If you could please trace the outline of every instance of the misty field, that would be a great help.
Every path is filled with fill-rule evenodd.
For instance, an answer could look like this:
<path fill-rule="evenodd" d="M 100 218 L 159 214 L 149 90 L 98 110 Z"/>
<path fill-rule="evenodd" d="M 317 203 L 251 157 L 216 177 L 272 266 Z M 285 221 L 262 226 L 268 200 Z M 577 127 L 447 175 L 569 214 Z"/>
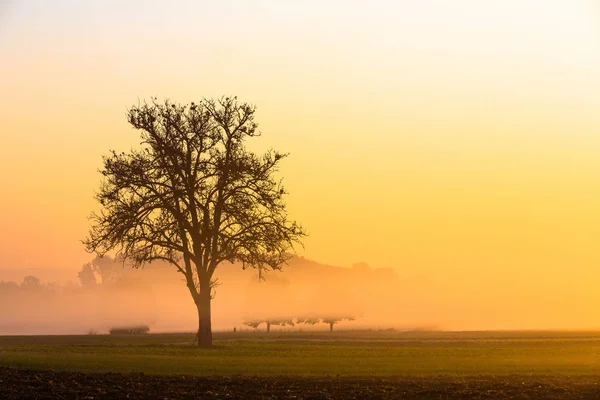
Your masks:
<path fill-rule="evenodd" d="M 0 337 L 0 366 L 30 369 L 50 369 L 62 371 L 101 372 L 142 372 L 148 374 L 219 376 L 245 375 L 260 376 L 420 376 L 443 375 L 469 376 L 476 375 L 600 375 L 600 333 L 592 332 L 564 333 L 540 332 L 467 332 L 463 333 L 423 332 L 284 332 L 280 333 L 238 332 L 239 333 L 215 333 L 215 349 L 199 349 L 192 344 L 194 334 L 165 334 L 126 336 L 92 335 L 80 336 L 16 336 Z"/>

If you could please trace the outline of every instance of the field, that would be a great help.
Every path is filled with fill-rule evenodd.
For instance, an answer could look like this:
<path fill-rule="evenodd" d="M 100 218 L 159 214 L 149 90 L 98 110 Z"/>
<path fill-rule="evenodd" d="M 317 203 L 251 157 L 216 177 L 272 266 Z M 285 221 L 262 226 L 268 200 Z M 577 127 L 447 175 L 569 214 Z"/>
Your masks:
<path fill-rule="evenodd" d="M 192 345 L 193 334 L 165 334 L 130 336 L 20 336 L 0 337 L 0 369 L 0 390 L 23 397 L 29 390 L 35 399 L 44 391 L 53 394 L 49 398 L 83 398 L 88 389 L 93 391 L 93 398 L 113 398 L 118 394 L 135 398 L 152 397 L 162 398 L 197 397 L 202 393 L 211 399 L 254 393 L 253 398 L 362 398 L 366 397 L 394 398 L 600 398 L 600 332 L 376 332 L 347 332 L 215 333 L 215 348 L 199 349 Z"/>

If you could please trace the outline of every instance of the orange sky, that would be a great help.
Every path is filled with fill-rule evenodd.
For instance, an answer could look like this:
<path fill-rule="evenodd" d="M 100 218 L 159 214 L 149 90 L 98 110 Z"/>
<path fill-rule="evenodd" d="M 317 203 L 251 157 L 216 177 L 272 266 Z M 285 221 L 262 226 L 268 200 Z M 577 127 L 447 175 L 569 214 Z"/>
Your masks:
<path fill-rule="evenodd" d="M 138 143 L 136 132 L 128 127 L 125 116 L 127 106 L 154 95 L 184 102 L 227 94 L 258 105 L 257 118 L 264 135 L 252 148 L 274 148 L 292 153 L 281 170 L 289 191 L 289 211 L 310 233 L 301 255 L 327 263 L 346 266 L 361 260 L 377 267 L 393 267 L 403 276 L 423 274 L 463 293 L 514 293 L 582 299 L 578 306 L 600 307 L 600 295 L 595 295 L 600 271 L 600 9 L 594 1 L 560 0 L 286 1 L 227 2 L 183 1 L 32 1 L 0 1 L 0 167 L 3 188 L 0 198 L 0 267 L 79 267 L 90 259 L 79 242 L 88 232 L 87 216 L 96 206 L 92 197 L 100 181 L 101 156 L 111 149 L 126 150 Z"/>

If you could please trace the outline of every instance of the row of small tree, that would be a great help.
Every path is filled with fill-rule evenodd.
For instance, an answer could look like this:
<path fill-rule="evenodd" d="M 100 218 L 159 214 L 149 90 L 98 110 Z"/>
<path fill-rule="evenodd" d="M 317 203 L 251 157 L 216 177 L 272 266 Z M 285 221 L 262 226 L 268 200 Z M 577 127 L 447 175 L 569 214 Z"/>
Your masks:
<path fill-rule="evenodd" d="M 326 317 L 301 317 L 295 318 L 295 323 L 293 318 L 277 318 L 255 319 L 248 320 L 244 322 L 244 325 L 257 329 L 260 325 L 265 324 L 266 326 L 267 333 L 271 331 L 271 326 L 294 326 L 298 324 L 315 325 L 321 323 L 329 324 L 330 331 L 332 331 L 335 324 L 344 320 L 351 321 L 355 320 L 355 316 L 330 316 Z"/>

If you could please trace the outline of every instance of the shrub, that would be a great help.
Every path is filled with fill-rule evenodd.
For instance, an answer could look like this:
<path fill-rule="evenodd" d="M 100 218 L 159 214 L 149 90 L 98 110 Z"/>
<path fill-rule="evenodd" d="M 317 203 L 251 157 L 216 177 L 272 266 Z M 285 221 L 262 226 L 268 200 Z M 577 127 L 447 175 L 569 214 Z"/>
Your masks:
<path fill-rule="evenodd" d="M 137 326 L 132 326 L 114 327 L 109 330 L 109 335 L 124 335 L 143 334 L 147 334 L 150 329 L 148 325 L 135 325 Z"/>

